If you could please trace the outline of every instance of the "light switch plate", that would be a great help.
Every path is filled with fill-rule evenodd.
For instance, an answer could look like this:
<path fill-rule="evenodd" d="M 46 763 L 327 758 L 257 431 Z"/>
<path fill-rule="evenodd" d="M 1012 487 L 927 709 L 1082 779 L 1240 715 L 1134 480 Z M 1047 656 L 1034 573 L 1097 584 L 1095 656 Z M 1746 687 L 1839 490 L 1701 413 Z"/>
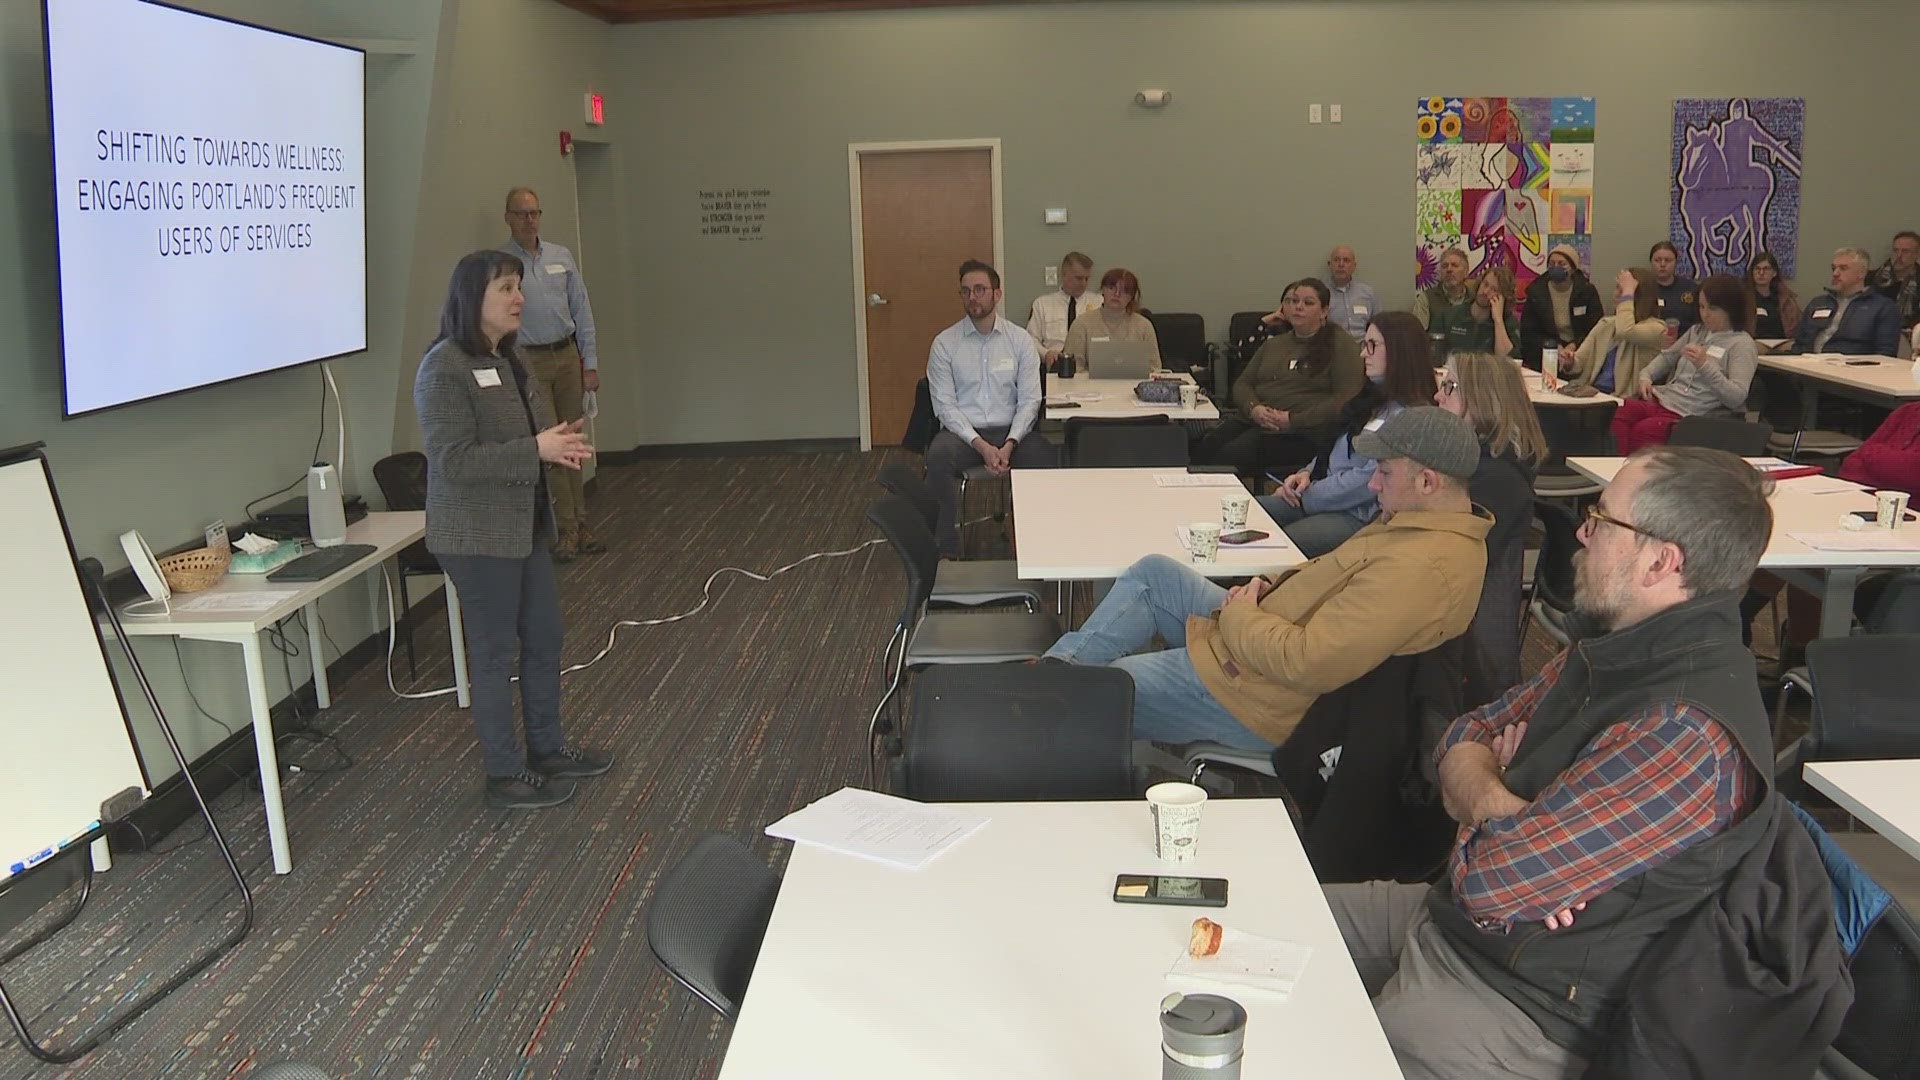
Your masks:
<path fill-rule="evenodd" d="M 1329 122 L 1337 124 L 1342 122 L 1342 106 L 1336 103 L 1329 106 Z"/>
<path fill-rule="evenodd" d="M 1309 105 L 1309 124 L 1318 124 L 1322 123 L 1322 105 L 1319 103 L 1313 103 Z"/>
<path fill-rule="evenodd" d="M 1058 267 L 1054 265 L 1049 265 L 1044 268 L 1044 284 L 1051 286 L 1058 286 L 1059 282 L 1058 273 Z"/>
<path fill-rule="evenodd" d="M 1045 224 L 1052 225 L 1066 224 L 1068 220 L 1068 212 L 1066 208 L 1047 208 L 1044 212 L 1044 218 Z"/>

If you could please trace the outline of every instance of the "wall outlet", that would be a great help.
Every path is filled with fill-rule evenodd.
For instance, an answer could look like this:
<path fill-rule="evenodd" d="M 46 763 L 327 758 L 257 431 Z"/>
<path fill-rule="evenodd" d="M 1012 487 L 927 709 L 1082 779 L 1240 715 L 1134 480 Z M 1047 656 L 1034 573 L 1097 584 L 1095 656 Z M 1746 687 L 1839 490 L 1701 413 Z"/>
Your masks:
<path fill-rule="evenodd" d="M 1058 267 L 1054 265 L 1047 265 L 1043 271 L 1045 284 L 1051 286 L 1058 286 L 1059 282 L 1059 278 Z"/>
<path fill-rule="evenodd" d="M 1329 106 L 1329 122 L 1337 124 L 1342 122 L 1342 106 L 1336 103 Z"/>
<path fill-rule="evenodd" d="M 1309 124 L 1318 124 L 1322 123 L 1322 105 L 1319 103 L 1313 103 L 1309 105 Z"/>

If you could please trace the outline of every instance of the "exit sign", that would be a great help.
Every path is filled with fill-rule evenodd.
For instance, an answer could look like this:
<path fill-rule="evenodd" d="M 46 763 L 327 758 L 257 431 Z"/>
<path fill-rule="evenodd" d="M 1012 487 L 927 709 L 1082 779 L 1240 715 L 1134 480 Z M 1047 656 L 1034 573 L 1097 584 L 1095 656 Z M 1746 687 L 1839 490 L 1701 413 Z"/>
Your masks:
<path fill-rule="evenodd" d="M 604 125 L 605 119 L 604 96 L 597 92 L 586 92 L 585 100 L 586 123 L 595 126 Z"/>

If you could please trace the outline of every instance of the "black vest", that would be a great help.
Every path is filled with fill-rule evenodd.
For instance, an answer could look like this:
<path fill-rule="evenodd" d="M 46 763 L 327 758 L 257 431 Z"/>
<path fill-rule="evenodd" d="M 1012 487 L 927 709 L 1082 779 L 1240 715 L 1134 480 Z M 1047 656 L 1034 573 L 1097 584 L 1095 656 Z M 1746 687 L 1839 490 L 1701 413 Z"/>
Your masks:
<path fill-rule="evenodd" d="M 1720 888 L 1741 857 L 1766 834 L 1766 814 L 1750 813 L 1730 828 L 1593 898 L 1568 929 L 1549 930 L 1539 921 L 1515 926 L 1506 934 L 1481 930 L 1455 902 L 1448 877 L 1432 888 L 1427 902 L 1432 919 L 1470 967 L 1536 1021 L 1551 1041 L 1590 1057 L 1645 950 Z M 1508 789 L 1531 802 L 1607 727 L 1650 706 L 1676 701 L 1705 711 L 1728 731 L 1771 792 L 1770 724 L 1759 693 L 1753 657 L 1741 643 L 1738 595 L 1724 592 L 1686 602 L 1612 634 L 1576 640 L 1559 679 L 1530 716 L 1527 735 L 1504 777 Z"/>

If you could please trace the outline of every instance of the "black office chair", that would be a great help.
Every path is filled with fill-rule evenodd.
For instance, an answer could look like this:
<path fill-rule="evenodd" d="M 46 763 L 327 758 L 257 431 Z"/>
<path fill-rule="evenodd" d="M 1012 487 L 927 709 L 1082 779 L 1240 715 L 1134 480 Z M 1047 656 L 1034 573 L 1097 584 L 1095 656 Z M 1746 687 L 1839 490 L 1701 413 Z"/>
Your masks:
<path fill-rule="evenodd" d="M 1039 658 L 1060 635 L 1059 625 L 1050 614 L 1002 610 L 951 612 L 926 610 L 940 562 L 936 545 L 919 511 L 905 498 L 888 494 L 870 505 L 866 518 L 880 529 L 899 558 L 905 572 L 906 586 L 902 610 L 882 652 L 882 671 L 888 684 L 869 721 L 868 765 L 871 769 L 873 741 L 891 730 L 881 719 L 908 671 L 944 664 L 995 664 Z"/>
<path fill-rule="evenodd" d="M 410 451 L 391 455 L 376 462 L 371 470 L 390 511 L 417 511 L 425 509 L 427 490 L 427 459 L 422 452 Z M 444 572 L 422 539 L 397 552 L 399 603 L 393 618 L 403 633 L 410 677 L 418 678 L 408 585 L 409 576 L 440 576 Z"/>
<path fill-rule="evenodd" d="M 1667 445 L 1704 447 L 1723 450 L 1741 456 L 1765 456 L 1769 454 L 1768 443 L 1773 433 L 1770 425 L 1763 421 L 1751 421 L 1729 417 L 1694 416 L 1683 418 L 1672 427 Z"/>
<path fill-rule="evenodd" d="M 1891 902 L 1867 932 L 1854 953 L 1849 966 L 1855 997 L 1830 1048 L 1826 1052 L 1815 1074 L 1817 1080 L 1920 1080 L 1920 927 L 1897 900 Z"/>
<path fill-rule="evenodd" d="M 1119 668 L 1044 663 L 993 667 L 944 667 L 931 669 L 917 679 L 901 755 L 890 766 L 893 791 L 919 801 L 1125 800 L 1139 796 L 1132 770 L 1132 714 L 1134 691 L 1132 679 Z"/>
<path fill-rule="evenodd" d="M 1550 451 L 1537 470 L 1534 488 L 1537 497 L 1575 500 L 1602 492 L 1603 486 L 1571 468 L 1566 462 L 1567 457 L 1610 455 L 1613 449 L 1609 426 L 1619 406 L 1616 401 L 1597 404 L 1538 405 L 1535 410 Z"/>
<path fill-rule="evenodd" d="M 1549 636 L 1564 646 L 1572 642 L 1566 625 L 1573 611 L 1574 588 L 1573 557 L 1582 547 L 1578 538 L 1579 520 L 1574 513 L 1561 504 L 1541 498 L 1535 498 L 1535 520 L 1544 538 L 1536 562 L 1525 611 Z"/>
<path fill-rule="evenodd" d="M 931 402 L 929 379 L 922 377 L 916 384 L 915 401 L 901 444 L 904 449 L 923 454 L 939 430 L 939 424 Z"/>
<path fill-rule="evenodd" d="M 1072 417 L 1064 422 L 1064 442 L 1071 448 L 1068 459 L 1074 467 L 1091 468 L 1184 467 L 1189 459 L 1188 438 L 1183 426 L 1173 424 L 1164 413 L 1139 417 L 1093 418 Z"/>
<path fill-rule="evenodd" d="M 1010 602 L 1022 603 L 1030 610 L 1037 610 L 1041 600 L 1040 583 L 1019 580 L 1014 560 L 942 560 L 937 564 L 935 585 L 929 599 L 932 606 L 969 607 Z M 912 503 L 920 512 L 930 531 L 937 527 L 938 503 L 922 477 L 911 467 L 901 462 L 890 462 L 879 469 L 878 480 L 882 487 Z"/>
<path fill-rule="evenodd" d="M 1189 372 L 1201 386 L 1207 385 L 1206 378 L 1212 363 L 1213 346 L 1207 340 L 1203 316 L 1195 313 L 1142 312 L 1154 328 L 1162 363 L 1168 370 Z"/>
<path fill-rule="evenodd" d="M 1234 382 L 1245 369 L 1258 345 L 1246 346 L 1247 340 L 1257 331 L 1264 316 L 1270 313 L 1269 311 L 1237 311 L 1229 317 L 1227 344 L 1220 351 L 1215 382 L 1216 396 L 1224 401 L 1230 393 Z"/>
<path fill-rule="evenodd" d="M 1914 724 L 1912 672 L 1920 669 L 1920 634 L 1868 634 L 1815 640 L 1807 644 L 1806 684 L 1811 688 L 1813 707 L 1809 732 L 1776 756 L 1776 772 L 1781 790 L 1793 796 L 1802 793 L 1801 765 L 1812 761 L 1905 758 L 1920 756 L 1920 728 Z"/>
<path fill-rule="evenodd" d="M 740 841 L 724 834 L 706 834 L 664 874 L 653 895 L 646 917 L 647 943 L 656 960 L 675 979 L 728 1020 L 737 1019 L 780 889 L 782 878 Z"/>

